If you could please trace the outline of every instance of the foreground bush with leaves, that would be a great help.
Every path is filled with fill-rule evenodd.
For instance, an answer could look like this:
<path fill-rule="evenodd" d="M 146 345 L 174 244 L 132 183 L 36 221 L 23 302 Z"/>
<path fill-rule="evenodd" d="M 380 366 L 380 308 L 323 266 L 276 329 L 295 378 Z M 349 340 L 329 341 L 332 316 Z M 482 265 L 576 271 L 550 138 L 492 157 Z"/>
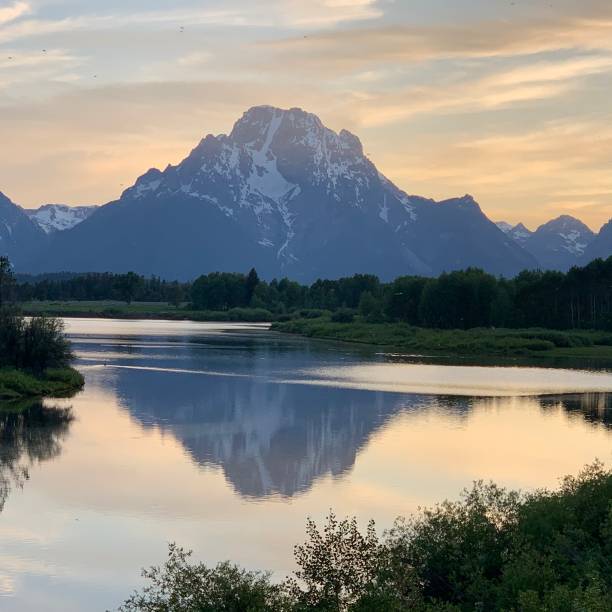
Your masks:
<path fill-rule="evenodd" d="M 612 610 L 612 471 L 595 462 L 575 477 L 565 477 L 557 491 L 542 490 L 525 495 L 478 481 L 458 502 L 445 502 L 410 519 L 401 519 L 379 540 L 372 522 L 362 534 L 355 520 L 339 520 L 331 513 L 322 532 L 310 519 L 307 524 L 307 542 L 294 548 L 298 569 L 294 577 L 280 584 L 273 583 L 269 573 L 248 572 L 226 562 L 211 568 L 189 562 L 189 553 L 172 544 L 165 566 L 143 571 L 149 585 L 129 598 L 119 610 L 123 612 L 218 612 L 297 611 L 364 611 L 377 610 L 456 611 L 491 610 L 524 612 L 603 611 Z"/>

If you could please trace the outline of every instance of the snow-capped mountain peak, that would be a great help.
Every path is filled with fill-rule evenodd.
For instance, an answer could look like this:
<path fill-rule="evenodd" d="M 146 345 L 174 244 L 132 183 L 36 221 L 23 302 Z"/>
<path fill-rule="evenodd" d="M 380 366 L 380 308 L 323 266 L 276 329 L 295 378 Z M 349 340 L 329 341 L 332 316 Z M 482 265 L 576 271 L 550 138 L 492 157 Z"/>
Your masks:
<path fill-rule="evenodd" d="M 555 240 L 555 248 L 563 250 L 575 256 L 580 256 L 584 253 L 587 246 L 594 239 L 594 233 L 583 223 L 579 220 L 568 215 L 563 215 L 540 226 L 536 231 L 536 235 L 545 235 Z"/>
<path fill-rule="evenodd" d="M 96 206 L 77 206 L 73 207 L 65 205 L 55 204 L 49 204 L 41 206 L 37 209 L 26 209 L 25 212 L 47 235 L 59 231 L 64 231 L 73 228 L 91 215 L 98 207 Z"/>
<path fill-rule="evenodd" d="M 344 129 L 337 133 L 324 126 L 317 116 L 297 108 L 285 110 L 269 106 L 258 106 L 250 109 L 236 122 L 229 135 L 207 135 L 179 165 L 168 167 L 164 172 L 152 168 L 122 195 L 122 200 L 184 196 L 200 200 L 204 206 L 215 206 L 224 216 L 244 223 L 258 244 L 272 250 L 278 259 L 286 263 L 297 260 L 292 244 L 295 234 L 293 227 L 296 217 L 311 214 L 306 209 L 306 198 L 331 206 L 347 206 L 374 211 L 379 219 L 397 226 L 415 219 L 415 205 L 409 197 L 384 179 L 363 153 L 363 147 L 358 137 Z"/>

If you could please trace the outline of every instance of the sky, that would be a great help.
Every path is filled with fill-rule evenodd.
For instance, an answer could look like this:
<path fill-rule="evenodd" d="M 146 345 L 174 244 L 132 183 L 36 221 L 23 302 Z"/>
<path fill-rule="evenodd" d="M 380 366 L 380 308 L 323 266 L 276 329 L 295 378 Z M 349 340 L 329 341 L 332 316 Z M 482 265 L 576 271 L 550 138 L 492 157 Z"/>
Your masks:
<path fill-rule="evenodd" d="M 612 4 L 609 0 L 133 0 L 0 0 L 0 190 L 21 206 L 32 208 L 44 203 L 99 204 L 113 200 L 149 168 L 179 163 L 206 133 L 228 133 L 245 110 L 257 104 L 302 108 L 318 115 L 330 129 L 347 128 L 359 136 L 371 161 L 407 193 L 442 199 L 471 193 L 492 220 L 521 221 L 531 228 L 561 214 L 576 215 L 596 231 L 612 214 Z"/>

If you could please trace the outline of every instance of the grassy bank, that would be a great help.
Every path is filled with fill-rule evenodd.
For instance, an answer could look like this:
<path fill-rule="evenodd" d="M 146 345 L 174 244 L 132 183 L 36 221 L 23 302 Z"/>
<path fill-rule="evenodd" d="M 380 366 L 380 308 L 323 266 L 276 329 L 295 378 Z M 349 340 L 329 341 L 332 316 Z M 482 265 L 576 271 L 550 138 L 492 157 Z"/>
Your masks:
<path fill-rule="evenodd" d="M 401 323 L 369 323 L 360 318 L 348 323 L 333 322 L 328 316 L 315 319 L 298 319 L 273 324 L 272 329 L 280 332 L 296 334 L 307 337 L 383 346 L 403 352 L 436 355 L 467 355 L 569 357 L 612 359 L 612 333 L 593 331 L 561 331 L 541 329 L 504 329 L 440 330 L 417 328 Z"/>
<path fill-rule="evenodd" d="M 128 304 L 124 302 L 112 301 L 35 301 L 22 304 L 22 311 L 29 316 L 41 315 L 59 317 L 88 317 L 130 319 L 153 319 L 230 322 L 271 322 L 277 317 L 268 310 L 256 308 L 235 308 L 225 311 L 190 310 L 187 305 L 175 306 L 167 303 L 157 302 L 135 302 Z"/>
<path fill-rule="evenodd" d="M 60 397 L 69 395 L 81 389 L 84 383 L 82 375 L 74 369 L 69 367 L 58 369 L 49 369 L 40 377 L 27 372 L 10 368 L 0 369 L 0 401 L 13 401 L 27 398 L 48 396 L 53 397 Z"/>

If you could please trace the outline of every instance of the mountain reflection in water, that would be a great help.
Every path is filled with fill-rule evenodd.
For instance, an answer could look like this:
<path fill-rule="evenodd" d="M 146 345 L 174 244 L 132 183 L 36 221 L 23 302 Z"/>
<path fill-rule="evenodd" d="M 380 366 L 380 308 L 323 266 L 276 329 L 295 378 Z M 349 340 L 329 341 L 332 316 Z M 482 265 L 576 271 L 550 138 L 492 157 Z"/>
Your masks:
<path fill-rule="evenodd" d="M 509 398 L 486 399 L 457 396 L 426 396 L 295 384 L 267 383 L 252 378 L 176 374 L 176 385 L 169 381 L 173 374 L 135 369 L 118 369 L 117 374 L 117 391 L 122 403 L 145 428 L 155 427 L 177 439 L 197 464 L 220 466 L 236 491 L 246 498 L 262 498 L 274 495 L 289 497 L 309 489 L 316 479 L 328 475 L 339 477 L 351 470 L 359 453 L 373 435 L 398 414 L 417 411 L 437 411 L 461 424 L 474 407 L 493 401 L 499 405 Z M 611 426 L 611 395 L 597 393 L 534 399 L 546 411 L 562 409 L 571 415 L 579 415 L 591 423 Z"/>

